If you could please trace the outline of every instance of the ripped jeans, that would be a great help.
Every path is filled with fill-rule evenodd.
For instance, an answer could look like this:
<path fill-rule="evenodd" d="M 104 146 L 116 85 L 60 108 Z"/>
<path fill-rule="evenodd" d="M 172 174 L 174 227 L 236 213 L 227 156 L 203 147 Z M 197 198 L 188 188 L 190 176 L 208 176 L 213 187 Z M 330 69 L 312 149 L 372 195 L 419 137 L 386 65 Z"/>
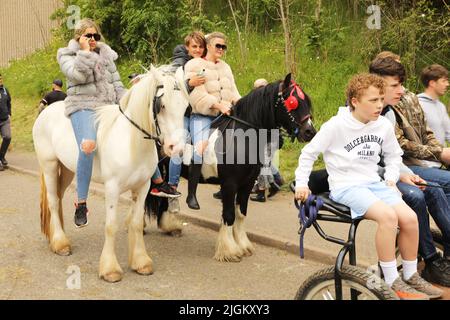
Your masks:
<path fill-rule="evenodd" d="M 76 174 L 77 178 L 77 188 L 78 200 L 87 200 L 89 187 L 92 174 L 93 166 L 94 152 L 87 154 L 82 150 L 82 143 L 87 140 L 90 140 L 96 142 L 97 130 L 95 123 L 95 112 L 92 110 L 80 110 L 70 115 L 70 118 L 79 150 L 79 154 L 77 164 L 77 170 Z"/>

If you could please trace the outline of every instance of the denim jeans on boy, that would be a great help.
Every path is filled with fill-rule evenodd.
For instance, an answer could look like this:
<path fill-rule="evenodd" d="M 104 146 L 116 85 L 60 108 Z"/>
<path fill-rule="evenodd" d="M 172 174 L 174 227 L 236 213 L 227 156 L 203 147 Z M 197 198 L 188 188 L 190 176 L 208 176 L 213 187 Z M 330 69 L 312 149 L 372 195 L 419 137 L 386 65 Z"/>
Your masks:
<path fill-rule="evenodd" d="M 176 156 L 171 157 L 169 164 L 169 179 L 168 183 L 172 186 L 178 186 L 183 162 L 181 157 L 178 155 L 174 155 Z M 190 136 L 189 132 L 190 118 L 188 117 L 184 117 L 185 142 L 188 143 L 190 142 Z"/>
<path fill-rule="evenodd" d="M 444 246 L 444 252 L 446 256 L 450 255 L 450 215 L 449 204 L 446 196 L 442 189 L 429 187 L 422 191 L 417 187 L 400 182 L 396 184 L 403 196 L 403 199 L 415 212 L 417 214 L 419 226 L 419 254 L 425 259 L 430 258 L 437 253 L 430 229 L 430 223 L 429 214 L 430 214 L 443 234 Z"/>
<path fill-rule="evenodd" d="M 437 168 L 433 168 L 417 166 L 408 166 L 414 173 L 418 175 L 423 179 L 427 181 L 436 183 L 445 188 L 444 192 L 447 198 L 448 203 L 450 204 L 450 171 Z"/>
<path fill-rule="evenodd" d="M 87 200 L 89 187 L 92 174 L 94 152 L 89 155 L 82 151 L 81 145 L 84 141 L 89 140 L 96 141 L 96 137 L 97 129 L 95 125 L 95 112 L 92 110 L 80 110 L 70 115 L 70 118 L 75 135 L 79 151 L 77 166 L 77 192 L 79 200 Z"/>
<path fill-rule="evenodd" d="M 197 151 L 197 144 L 202 141 L 208 141 L 210 133 L 210 128 L 211 124 L 215 117 L 198 114 L 191 114 L 189 126 L 189 131 L 191 134 L 192 144 L 194 147 L 194 156 L 193 156 L 195 164 L 202 164 L 202 156 Z"/>

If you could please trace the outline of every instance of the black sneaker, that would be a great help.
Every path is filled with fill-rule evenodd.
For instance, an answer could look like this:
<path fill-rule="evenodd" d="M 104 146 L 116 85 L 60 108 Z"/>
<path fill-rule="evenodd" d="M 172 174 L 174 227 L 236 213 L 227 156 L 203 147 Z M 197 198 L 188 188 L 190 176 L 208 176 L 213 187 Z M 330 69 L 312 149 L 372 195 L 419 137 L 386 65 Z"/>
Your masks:
<path fill-rule="evenodd" d="M 422 273 L 422 278 L 430 282 L 443 286 L 450 287 L 450 263 L 446 259 L 439 255 L 439 257 L 433 261 L 427 262 L 424 269 Z"/>
<path fill-rule="evenodd" d="M 255 196 L 251 196 L 250 199 L 251 201 L 262 202 L 266 202 L 265 191 L 266 190 L 258 190 L 257 194 Z"/>
<path fill-rule="evenodd" d="M 77 228 L 81 228 L 86 226 L 88 225 L 88 221 L 87 217 L 88 215 L 88 211 L 86 203 L 83 203 L 79 204 L 75 204 L 76 209 L 74 217 L 74 222 Z"/>
<path fill-rule="evenodd" d="M 6 167 L 8 166 L 8 162 L 5 158 L 1 158 L 0 161 L 3 166 Z"/>
<path fill-rule="evenodd" d="M 151 189 L 150 193 L 155 196 L 160 197 L 173 198 L 177 198 L 181 196 L 181 193 L 177 191 L 173 188 L 166 182 L 165 181 L 160 184 L 156 185 Z"/>
<path fill-rule="evenodd" d="M 276 183 L 274 182 L 270 184 L 268 198 L 270 198 L 277 194 L 281 189 L 281 187 Z"/>
<path fill-rule="evenodd" d="M 0 163 L 0 171 L 4 171 L 5 170 L 1 162 Z"/>

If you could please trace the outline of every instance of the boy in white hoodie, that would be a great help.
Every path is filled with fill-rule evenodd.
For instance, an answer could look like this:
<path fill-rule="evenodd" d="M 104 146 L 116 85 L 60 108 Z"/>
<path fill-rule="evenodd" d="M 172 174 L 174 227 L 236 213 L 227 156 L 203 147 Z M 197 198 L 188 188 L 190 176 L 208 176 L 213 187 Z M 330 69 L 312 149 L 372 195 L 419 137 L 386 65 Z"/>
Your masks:
<path fill-rule="evenodd" d="M 404 203 L 398 190 L 395 185 L 399 178 L 399 168 L 402 161 L 402 151 L 397 141 L 392 124 L 380 115 L 383 107 L 385 81 L 379 76 L 367 74 L 361 74 L 352 78 L 347 89 L 347 96 L 350 107 L 340 108 L 338 114 L 322 125 L 321 129 L 310 143 L 304 147 L 299 159 L 299 166 L 296 171 L 296 200 L 305 201 L 311 192 L 308 187 L 308 181 L 313 165 L 319 154 L 323 153 L 326 168 L 329 174 L 330 198 L 351 208 L 352 219 L 364 218 L 378 222 L 378 228 L 375 241 L 379 260 L 386 282 L 397 294 L 401 299 L 414 300 L 429 300 L 428 295 L 416 290 L 416 282 L 420 282 L 421 286 L 430 285 L 417 274 L 418 226 L 416 214 Z M 397 233 L 397 227 L 401 227 L 398 242 L 403 262 L 403 278 L 398 275 L 395 252 Z M 385 167 L 384 182 L 378 174 L 378 164 L 382 153 L 384 157 Z"/>

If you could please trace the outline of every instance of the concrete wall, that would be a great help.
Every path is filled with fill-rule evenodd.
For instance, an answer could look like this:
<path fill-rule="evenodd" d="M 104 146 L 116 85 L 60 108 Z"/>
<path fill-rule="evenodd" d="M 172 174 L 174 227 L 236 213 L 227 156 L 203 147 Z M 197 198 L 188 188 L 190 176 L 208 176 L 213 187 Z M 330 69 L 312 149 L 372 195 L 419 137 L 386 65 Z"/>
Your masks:
<path fill-rule="evenodd" d="M 0 0 L 0 67 L 6 67 L 10 61 L 16 59 L 23 57 L 46 45 L 51 38 L 51 29 L 57 26 L 57 22 L 50 20 L 50 16 L 58 7 L 62 5 L 60 0 Z"/>

